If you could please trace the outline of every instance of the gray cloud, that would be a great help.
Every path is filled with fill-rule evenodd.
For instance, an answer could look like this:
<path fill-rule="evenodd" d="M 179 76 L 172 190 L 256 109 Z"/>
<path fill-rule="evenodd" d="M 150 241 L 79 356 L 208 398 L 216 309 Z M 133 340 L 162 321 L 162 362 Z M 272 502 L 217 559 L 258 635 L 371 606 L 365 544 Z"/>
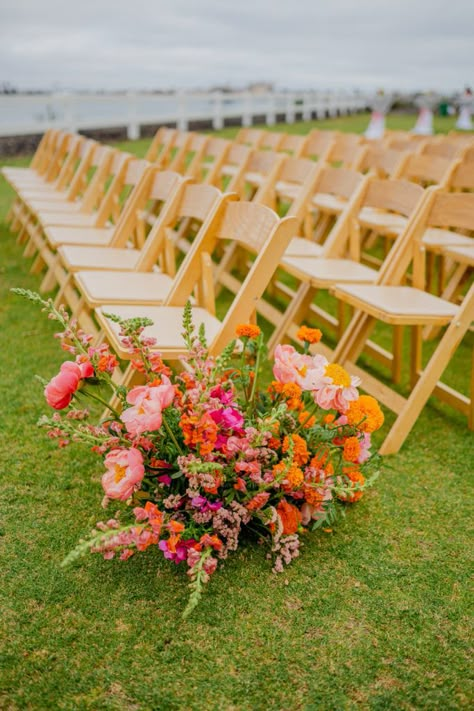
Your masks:
<path fill-rule="evenodd" d="M 357 87 L 369 90 L 381 85 L 389 89 L 430 88 L 440 90 L 455 90 L 474 79 L 473 45 L 474 7 L 472 0 L 453 0 L 448 6 L 444 0 L 285 0 L 239 0 L 238 4 L 223 0 L 73 0 L 0 0 L 0 79 L 23 88 L 89 88 L 93 89 L 199 87 L 228 83 L 239 87 L 256 80 L 271 80 L 279 87 L 302 88 Z"/>

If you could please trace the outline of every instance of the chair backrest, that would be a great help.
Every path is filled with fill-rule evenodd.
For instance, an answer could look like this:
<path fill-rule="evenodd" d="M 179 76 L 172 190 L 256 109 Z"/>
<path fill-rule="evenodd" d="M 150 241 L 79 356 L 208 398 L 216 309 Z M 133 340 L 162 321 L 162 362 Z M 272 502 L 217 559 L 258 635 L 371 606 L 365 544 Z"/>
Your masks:
<path fill-rule="evenodd" d="M 307 136 L 300 135 L 296 134 L 286 134 L 280 144 L 278 149 L 280 153 L 281 152 L 288 153 L 291 157 L 298 158 L 302 156 L 304 152 L 305 145 L 307 140 Z"/>
<path fill-rule="evenodd" d="M 451 158 L 443 157 L 438 155 L 423 153 L 414 153 L 409 156 L 404 165 L 398 177 L 419 183 L 425 187 L 435 184 L 444 186 L 449 184 L 452 175 L 458 163 Z"/>
<path fill-rule="evenodd" d="M 55 129 L 48 129 L 43 135 L 40 140 L 30 163 L 30 169 L 34 170 L 40 173 L 41 167 L 43 161 L 48 159 L 48 153 L 50 149 L 51 144 L 56 133 Z"/>
<path fill-rule="evenodd" d="M 386 148 L 382 146 L 373 145 L 369 145 L 360 164 L 359 169 L 362 173 L 370 172 L 380 178 L 389 177 L 398 177 L 402 171 L 405 162 L 410 154 L 406 151 L 402 151 L 391 148 Z"/>
<path fill-rule="evenodd" d="M 263 139 L 266 132 L 265 130 L 252 128 L 243 128 L 239 130 L 235 139 L 235 143 L 244 144 L 253 148 L 259 147 Z"/>
<path fill-rule="evenodd" d="M 236 184 L 238 184 L 244 171 L 246 170 L 252 149 L 244 144 L 231 143 L 226 151 L 224 159 L 220 164 L 217 171 L 214 173 L 212 181 L 206 180 L 206 182 L 214 185 L 220 189 L 226 191 L 233 191 Z"/>
<path fill-rule="evenodd" d="M 80 211 L 86 214 L 90 214 L 99 210 L 101 205 L 107 198 L 108 189 L 112 188 L 115 175 L 120 171 L 123 163 L 133 157 L 129 154 L 125 154 L 108 146 L 97 144 L 93 147 L 89 169 L 92 174 L 88 183 L 84 191 Z"/>
<path fill-rule="evenodd" d="M 260 185 L 268 181 L 272 181 L 286 157 L 281 154 L 274 151 L 264 150 L 252 150 L 246 164 L 245 171 L 242 171 L 238 180 L 233 182 L 233 190 L 239 195 L 241 199 L 250 200 L 258 191 L 258 187 L 254 187 L 251 181 L 258 177 Z"/>
<path fill-rule="evenodd" d="M 255 310 L 258 302 L 275 271 L 295 229 L 295 220 L 291 218 L 280 219 L 271 209 L 254 203 L 229 201 L 222 203 L 207 222 L 200 239 L 196 240 L 181 266 L 175 279 L 166 303 L 170 305 L 183 306 L 202 279 L 207 267 L 206 255 L 210 258 L 216 247 L 222 241 L 236 242 L 242 248 L 256 256 L 248 271 L 246 278 L 240 286 L 227 310 L 220 330 L 210 345 L 212 351 L 220 351 L 235 335 L 235 329 L 240 322 L 248 321 Z M 201 305 L 207 307 L 209 299 L 205 297 Z M 199 287 L 198 294 L 203 294 L 207 289 Z M 208 272 L 207 279 L 212 281 L 212 273 Z"/>
<path fill-rule="evenodd" d="M 178 131 L 175 129 L 162 126 L 157 131 L 151 143 L 145 156 L 145 159 L 151 163 L 160 162 L 165 159 L 172 148 Z"/>
<path fill-rule="evenodd" d="M 302 157 L 309 158 L 313 160 L 326 160 L 333 146 L 334 146 L 337 134 L 333 131 L 327 131 L 313 130 L 308 135 L 304 148 L 303 155 Z"/>
<path fill-rule="evenodd" d="M 188 155 L 188 150 L 195 134 L 193 132 L 185 131 L 178 131 L 170 151 L 168 153 L 160 163 L 160 167 L 163 169 L 168 169 L 179 173 L 183 173 L 185 166 L 185 162 Z"/>
<path fill-rule="evenodd" d="M 147 161 L 135 159 L 129 154 L 117 152 L 113 155 L 107 174 L 103 178 L 106 182 L 106 188 L 97 211 L 95 226 L 101 228 L 108 224 L 118 226 L 120 219 L 134 188 L 141 178 L 146 167 L 150 165 Z"/>
<path fill-rule="evenodd" d="M 226 158 L 227 152 L 232 144 L 229 140 L 218 137 L 209 137 L 203 150 L 199 150 L 196 154 L 188 168 L 186 174 L 200 182 L 213 185 Z"/>
<path fill-rule="evenodd" d="M 96 150 L 99 145 L 96 141 L 89 139 L 83 141 L 80 147 L 78 155 L 78 163 L 75 172 L 71 176 L 67 196 L 67 201 L 74 201 L 83 196 L 92 178 L 92 164 Z"/>
<path fill-rule="evenodd" d="M 448 224 L 450 232 L 474 231 L 474 193 L 451 193 L 435 185 L 425 190 L 423 200 L 418 209 L 413 215 L 404 231 L 397 240 L 399 244 L 395 250 L 392 262 L 387 264 L 380 276 L 380 283 L 387 284 L 397 284 L 401 282 L 411 262 L 413 262 L 413 272 L 412 283 L 415 288 L 424 289 L 426 285 L 425 272 L 425 261 L 426 251 L 422 243 L 423 235 L 428 228 L 445 228 Z"/>
<path fill-rule="evenodd" d="M 168 274 L 172 271 L 166 252 L 168 247 L 172 247 L 174 252 L 174 245 L 168 245 L 169 237 L 169 231 L 182 221 L 195 222 L 204 222 L 222 194 L 218 189 L 212 186 L 191 184 L 190 178 L 184 177 L 171 171 L 161 171 L 154 175 L 150 185 L 148 199 L 159 206 L 159 210 L 154 209 L 153 220 L 149 222 L 152 226 L 142 249 L 136 267 L 137 271 L 150 271 L 162 256 L 164 261 L 161 265 Z"/>
<path fill-rule="evenodd" d="M 451 176 L 449 187 L 452 191 L 474 191 L 474 160 L 462 160 L 455 168 Z"/>
<path fill-rule="evenodd" d="M 264 132 L 264 135 L 258 147 L 260 150 L 264 150 L 279 151 L 281 145 L 285 138 L 286 134 L 282 132 L 268 130 Z"/>
<path fill-rule="evenodd" d="M 74 139 L 74 135 L 66 132 L 60 132 L 57 137 L 57 140 L 54 144 L 50 160 L 45 171 L 44 176 L 46 182 L 51 183 L 57 180 L 62 168 L 68 157 L 71 147 L 74 147 L 76 143 Z"/>
<path fill-rule="evenodd" d="M 462 156 L 464 146 L 455 140 L 448 138 L 442 138 L 436 137 L 425 141 L 420 147 L 419 150 L 419 154 L 451 159 Z"/>
<path fill-rule="evenodd" d="M 327 162 L 343 167 L 351 168 L 356 167 L 356 162 L 361 160 L 362 153 L 366 148 L 362 145 L 363 137 L 355 134 L 339 134 L 336 138 L 326 158 Z"/>

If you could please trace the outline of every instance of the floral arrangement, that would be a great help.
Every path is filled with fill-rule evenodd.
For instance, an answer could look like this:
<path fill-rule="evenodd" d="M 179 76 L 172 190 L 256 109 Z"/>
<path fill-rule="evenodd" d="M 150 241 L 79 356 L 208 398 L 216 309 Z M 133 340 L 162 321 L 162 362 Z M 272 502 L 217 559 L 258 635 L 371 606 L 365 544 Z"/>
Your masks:
<path fill-rule="evenodd" d="M 302 326 L 297 337 L 303 341 L 303 353 L 288 345 L 276 346 L 273 362 L 273 378 L 267 388 L 258 386 L 266 354 L 262 332 L 256 325 L 244 324 L 237 329 L 236 337 L 216 359 L 209 356 L 204 332 L 193 329 L 189 304 L 184 310 L 183 335 L 188 351 L 179 372 L 173 373 L 153 348 L 155 342 L 142 334 L 149 319 L 122 320 L 110 315 L 120 326 L 123 345 L 129 350 L 132 367 L 141 374 L 144 384 L 129 388 L 115 386 L 112 376 L 118 361 L 106 345 L 92 346 L 92 341 L 65 312 L 32 292 L 16 289 L 18 293 L 42 305 L 52 319 L 60 323 L 63 331 L 56 336 L 73 359 L 65 362 L 44 389 L 46 400 L 56 412 L 39 420 L 61 447 L 74 440 L 87 443 L 103 458 L 103 507 L 122 505 L 121 512 L 96 524 L 95 530 L 66 559 L 66 563 L 88 551 L 124 561 L 138 552 L 153 548 L 174 564 L 186 566 L 192 592 L 184 616 L 192 612 L 217 565 L 236 549 L 246 533 L 268 543 L 274 571 L 279 573 L 299 554 L 301 534 L 310 528 L 328 530 L 347 504 L 358 501 L 376 476 L 376 457 L 370 457 L 371 434 L 383 424 L 383 415 L 375 398 L 358 394 L 359 379 L 350 376 L 342 367 L 308 351 L 322 337 L 319 330 Z M 97 424 L 89 423 L 89 411 L 81 406 L 81 400 L 90 398 L 107 405 L 107 415 Z M 112 405 L 106 402 L 112 392 Z"/>

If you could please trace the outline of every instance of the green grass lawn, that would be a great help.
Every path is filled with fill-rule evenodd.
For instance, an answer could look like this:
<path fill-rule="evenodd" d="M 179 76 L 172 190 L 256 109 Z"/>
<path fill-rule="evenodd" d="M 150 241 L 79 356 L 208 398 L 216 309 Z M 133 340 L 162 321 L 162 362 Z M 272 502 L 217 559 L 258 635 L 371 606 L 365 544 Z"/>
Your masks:
<path fill-rule="evenodd" d="M 469 590 L 469 488 L 474 458 L 474 439 L 461 415 L 431 400 L 399 455 L 387 459 L 375 488 L 340 521 L 333 534 L 308 534 L 300 557 L 282 576 L 273 575 L 263 549 L 256 545 L 242 549 L 215 575 L 199 608 L 186 623 L 180 619 L 188 593 L 186 576 L 151 550 L 124 563 L 91 557 L 63 570 L 59 562 L 105 513 L 100 509 L 102 460 L 76 444 L 62 451 L 34 424 L 47 407 L 35 374 L 52 378 L 64 357 L 53 337 L 55 328 L 33 305 L 9 293 L 11 286 L 38 289 L 40 278 L 29 274 L 30 260 L 25 260 L 3 221 L 13 193 L 0 182 L 0 263 L 1 403 L 0 553 L 2 564 L 1 606 L 0 709 L 109 709 L 141 711 L 187 709 L 282 709 L 287 710 L 394 709 L 455 709 L 472 706 L 473 696 L 469 681 L 471 645 Z M 472 335 L 453 367 L 452 377 L 467 383 Z M 359 116 L 322 125 L 363 129 L 368 118 Z M 148 142 L 141 141 L 126 148 L 142 155 Z"/>

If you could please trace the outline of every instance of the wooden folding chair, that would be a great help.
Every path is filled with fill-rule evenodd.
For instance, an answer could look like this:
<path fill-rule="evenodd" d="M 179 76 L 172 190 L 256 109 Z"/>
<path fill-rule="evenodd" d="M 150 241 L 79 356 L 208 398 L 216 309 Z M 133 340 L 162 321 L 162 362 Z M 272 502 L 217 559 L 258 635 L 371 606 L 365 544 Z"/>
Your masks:
<path fill-rule="evenodd" d="M 143 160 L 133 159 L 126 162 L 123 168 L 116 177 L 116 190 L 108 191 L 107 199 L 103 201 L 99 210 L 101 226 L 84 228 L 56 226 L 45 227 L 43 231 L 44 241 L 39 247 L 39 254 L 33 267 L 38 270 L 44 265 L 48 266 L 48 271 L 40 287 L 41 292 L 52 289 L 56 282 L 54 271 L 56 263 L 55 254 L 59 245 L 66 244 L 109 246 L 124 247 L 133 237 L 132 244 L 139 247 L 143 245 L 146 233 L 146 215 L 143 211 L 148 198 L 149 189 L 153 177 L 159 168 Z"/>
<path fill-rule="evenodd" d="M 178 131 L 175 137 L 172 147 L 159 163 L 161 169 L 182 173 L 185 168 L 185 164 L 189 151 L 191 145 L 196 134 L 188 131 Z"/>
<path fill-rule="evenodd" d="M 290 301 L 283 311 L 277 311 L 273 316 L 266 311 L 265 316 L 275 327 L 269 345 L 270 349 L 283 339 L 293 338 L 298 327 L 304 319 L 315 318 L 328 329 L 335 330 L 340 338 L 345 328 L 345 309 L 338 304 L 337 318 L 314 302 L 319 291 L 326 291 L 337 282 L 358 283 L 374 283 L 377 279 L 377 271 L 360 263 L 360 247 L 361 231 L 359 225 L 360 215 L 366 205 L 375 205 L 380 208 L 397 210 L 396 214 L 400 214 L 407 218 L 414 214 L 420 206 L 424 191 L 418 186 L 403 181 L 385 180 L 368 177 L 360 185 L 349 204 L 347 211 L 343 213 L 335 226 L 322 255 L 313 255 L 309 253 L 293 256 L 291 246 L 281 261 L 281 269 L 292 276 L 300 285 L 296 292 L 289 292 Z M 403 232 L 385 258 L 384 264 L 389 264 L 404 237 Z"/>
<path fill-rule="evenodd" d="M 72 135 L 64 131 L 52 131 L 46 133 L 40 143 L 38 150 L 34 157 L 32 164 L 29 168 L 19 168 L 6 166 L 2 168 L 2 173 L 4 177 L 13 189 L 17 191 L 23 187 L 39 187 L 52 182 L 57 178 L 68 150 L 70 139 Z"/>
<path fill-rule="evenodd" d="M 121 247 L 107 246 L 67 244 L 58 247 L 53 268 L 54 276 L 60 287 L 55 300 L 56 306 L 64 302 L 73 312 L 77 307 L 78 299 L 73 287 L 73 277 L 76 272 L 85 270 L 114 271 L 152 271 L 158 268 L 167 273 L 173 275 L 175 270 L 174 261 L 174 253 L 168 228 L 163 227 L 176 214 L 176 207 L 181 198 L 184 187 L 189 184 L 190 179 L 170 171 L 159 171 L 154 177 L 150 185 L 145 207 L 141 212 L 136 214 L 136 222 L 130 221 L 128 225 L 131 243 L 139 220 L 145 233 L 141 249 L 130 245 Z"/>
<path fill-rule="evenodd" d="M 246 170 L 251 155 L 252 149 L 246 145 L 234 143 L 230 143 L 227 150 L 223 161 L 213 175 L 212 180 L 206 180 L 207 184 L 211 184 L 223 191 L 234 192 L 234 186 L 239 183 Z"/>
<path fill-rule="evenodd" d="M 253 199 L 258 189 L 265 184 L 272 184 L 276 179 L 282 163 L 287 157 L 274 151 L 252 150 L 246 163 L 245 167 L 245 171 L 240 171 L 238 177 L 232 182 L 233 190 L 238 194 L 241 199 L 249 201 Z"/>
<path fill-rule="evenodd" d="M 261 150 L 280 151 L 280 147 L 283 142 L 285 138 L 286 134 L 281 132 L 266 130 L 262 139 L 258 146 L 258 149 Z"/>
<path fill-rule="evenodd" d="M 89 333 L 96 333 L 96 327 L 90 313 L 93 309 L 103 304 L 118 304 L 157 305 L 165 300 L 172 286 L 175 275 L 175 266 L 172 253 L 168 264 L 168 244 L 173 251 L 174 241 L 178 239 L 178 233 L 175 228 L 183 219 L 200 226 L 191 243 L 203 239 L 216 211 L 220 208 L 222 203 L 238 199 L 235 194 L 221 192 L 213 186 L 186 184 L 182 182 L 179 190 L 164 206 L 152 230 L 133 267 L 126 270 L 100 270 L 78 271 L 73 274 L 74 288 L 79 294 L 73 313 L 82 327 Z M 158 262 L 161 269 L 155 271 Z"/>
<path fill-rule="evenodd" d="M 296 134 L 285 134 L 278 147 L 278 151 L 287 154 L 293 158 L 299 158 L 303 156 L 305 150 L 305 146 L 307 142 L 307 136 Z"/>
<path fill-rule="evenodd" d="M 343 167 L 356 170 L 359 170 L 369 146 L 364 145 L 362 136 L 354 134 L 346 134 L 342 133 L 337 135 L 329 151 L 325 156 L 325 161 L 336 167 Z"/>
<path fill-rule="evenodd" d="M 205 140 L 197 146 L 185 172 L 186 175 L 194 179 L 198 182 L 212 185 L 218 181 L 218 176 L 224 163 L 227 153 L 231 147 L 232 143 L 226 139 L 217 137 L 201 136 Z"/>
<path fill-rule="evenodd" d="M 363 351 L 367 357 L 366 343 L 378 321 L 397 327 L 408 326 L 412 329 L 410 367 L 411 394 L 405 399 L 386 384 L 372 377 L 367 378 L 362 374 L 365 389 L 373 394 L 398 416 L 380 450 L 383 455 L 398 452 L 415 423 L 429 396 L 433 394 L 466 415 L 470 428 L 474 426 L 473 398 L 466 396 L 438 381 L 474 319 L 474 285 L 471 286 L 459 306 L 424 291 L 425 281 L 423 236 L 428 228 L 449 224 L 452 229 L 474 230 L 474 195 L 447 193 L 438 188 L 429 188 L 422 206 L 411 222 L 407 232 L 412 249 L 408 259 L 413 265 L 413 286 L 402 286 L 407 266 L 407 252 L 400 249 L 395 260 L 382 271 L 376 285 L 338 285 L 334 287 L 335 295 L 356 309 L 353 320 L 335 350 L 334 359 L 352 373 L 362 373 L 356 362 Z M 423 369 L 421 330 L 425 327 L 446 327 L 445 333 Z M 386 362 L 390 363 L 398 356 L 385 352 Z"/>
<path fill-rule="evenodd" d="M 246 145 L 252 148 L 259 148 L 267 132 L 263 129 L 247 128 L 241 128 L 238 132 L 234 140 L 235 143 Z"/>
<path fill-rule="evenodd" d="M 178 132 L 176 129 L 161 126 L 157 131 L 149 147 L 145 156 L 145 160 L 158 165 L 164 164 L 168 158 L 174 145 Z"/>
<path fill-rule="evenodd" d="M 296 227 L 294 218 L 281 219 L 271 210 L 255 203 L 237 202 L 223 202 L 208 225 L 206 233 L 190 250 L 179 270 L 164 306 L 118 306 L 111 304 L 96 309 L 95 315 L 105 337 L 119 357 L 129 361 L 131 356 L 120 341 L 118 325 L 110 321 L 105 314 L 114 313 L 124 318 L 142 316 L 151 318 L 155 324 L 143 330 L 145 335 L 158 338 L 156 347 L 165 360 L 176 360 L 187 352 L 182 335 L 182 321 L 183 307 L 190 298 L 195 298 L 192 310 L 192 317 L 196 327 L 204 326 L 211 354 L 219 354 L 235 336 L 235 330 L 238 324 L 252 320 L 256 305 L 276 267 Z M 213 287 L 212 254 L 222 240 L 237 241 L 251 253 L 255 258 L 240 289 L 226 309 L 225 315 L 222 321 L 217 318 Z M 129 366 L 121 382 L 126 385 L 132 381 L 135 371 Z"/>
<path fill-rule="evenodd" d="M 338 134 L 333 131 L 322 131 L 314 129 L 308 134 L 301 157 L 308 158 L 317 161 L 326 161 L 328 156 L 335 144 Z"/>
<path fill-rule="evenodd" d="M 407 150 L 398 150 L 391 148 L 387 148 L 382 145 L 377 145 L 369 144 L 359 165 L 359 171 L 363 173 L 369 173 L 380 178 L 395 178 L 403 173 L 403 168 L 410 154 Z"/>

